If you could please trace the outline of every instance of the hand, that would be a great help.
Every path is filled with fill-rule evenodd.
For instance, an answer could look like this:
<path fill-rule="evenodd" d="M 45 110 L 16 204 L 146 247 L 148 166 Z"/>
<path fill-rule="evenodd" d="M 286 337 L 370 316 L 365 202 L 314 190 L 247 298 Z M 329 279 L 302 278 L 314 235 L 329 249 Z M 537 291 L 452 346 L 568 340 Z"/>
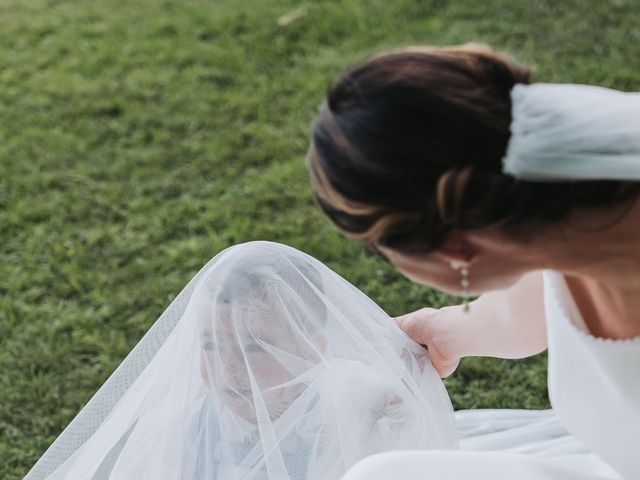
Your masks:
<path fill-rule="evenodd" d="M 445 378 L 454 372 L 459 363 L 461 356 L 458 352 L 457 345 L 458 336 L 454 330 L 456 323 L 449 316 L 453 311 L 447 308 L 440 309 L 424 308 L 395 318 L 398 325 L 404 332 L 416 342 L 426 347 L 429 353 L 430 359 L 441 378 Z"/>

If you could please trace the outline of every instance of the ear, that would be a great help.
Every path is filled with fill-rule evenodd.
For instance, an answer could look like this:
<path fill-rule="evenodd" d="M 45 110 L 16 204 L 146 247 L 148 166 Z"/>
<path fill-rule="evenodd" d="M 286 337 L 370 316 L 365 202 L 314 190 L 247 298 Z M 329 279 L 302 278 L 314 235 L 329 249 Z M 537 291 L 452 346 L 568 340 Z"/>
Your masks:
<path fill-rule="evenodd" d="M 448 263 L 455 261 L 461 262 L 464 265 L 468 266 L 473 260 L 479 252 L 478 246 L 473 241 L 473 235 L 466 233 L 456 233 L 449 238 L 442 247 L 439 248 L 435 254 L 442 260 Z"/>

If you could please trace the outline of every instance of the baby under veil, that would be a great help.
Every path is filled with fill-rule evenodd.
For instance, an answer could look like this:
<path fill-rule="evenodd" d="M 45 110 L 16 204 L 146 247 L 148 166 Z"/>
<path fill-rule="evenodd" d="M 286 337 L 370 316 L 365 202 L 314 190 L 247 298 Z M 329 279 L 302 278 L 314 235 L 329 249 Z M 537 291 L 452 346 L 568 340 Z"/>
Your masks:
<path fill-rule="evenodd" d="M 450 449 L 458 446 L 453 409 L 442 382 L 432 366 L 426 350 L 408 338 L 372 300 L 316 259 L 291 247 L 271 242 L 251 242 L 227 248 L 203 267 L 29 472 L 26 480 L 47 479 L 161 479 L 208 480 L 212 479 L 325 480 L 337 479 L 358 460 L 373 453 L 401 449 Z"/>

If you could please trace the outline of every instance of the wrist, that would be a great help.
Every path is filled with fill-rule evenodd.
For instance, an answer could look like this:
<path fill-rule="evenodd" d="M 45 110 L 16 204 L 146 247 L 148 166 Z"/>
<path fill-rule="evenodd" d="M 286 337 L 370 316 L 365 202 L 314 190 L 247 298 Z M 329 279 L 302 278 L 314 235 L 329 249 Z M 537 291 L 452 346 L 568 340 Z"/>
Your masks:
<path fill-rule="evenodd" d="M 464 305 L 454 305 L 440 308 L 437 323 L 434 329 L 436 335 L 440 336 L 443 341 L 449 346 L 448 350 L 451 355 L 460 358 L 473 355 L 471 348 L 472 346 L 472 339 L 469 334 L 471 326 L 470 323 L 470 313 L 464 311 Z"/>

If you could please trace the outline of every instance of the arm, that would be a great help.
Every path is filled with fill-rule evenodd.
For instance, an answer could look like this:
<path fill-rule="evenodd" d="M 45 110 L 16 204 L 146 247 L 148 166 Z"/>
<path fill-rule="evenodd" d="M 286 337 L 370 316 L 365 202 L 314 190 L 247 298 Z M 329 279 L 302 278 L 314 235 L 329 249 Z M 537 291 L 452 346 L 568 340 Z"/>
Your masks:
<path fill-rule="evenodd" d="M 536 354 L 544 350 L 547 345 L 545 316 L 544 311 L 542 271 L 533 271 L 526 274 L 509 288 L 485 293 L 470 304 L 470 311 L 466 314 L 460 305 L 442 308 L 438 310 L 426 308 L 397 318 L 398 326 L 417 342 L 427 346 L 434 364 L 443 378 L 453 372 L 457 366 L 460 358 L 467 356 L 487 356 L 503 358 L 520 358 Z"/>

